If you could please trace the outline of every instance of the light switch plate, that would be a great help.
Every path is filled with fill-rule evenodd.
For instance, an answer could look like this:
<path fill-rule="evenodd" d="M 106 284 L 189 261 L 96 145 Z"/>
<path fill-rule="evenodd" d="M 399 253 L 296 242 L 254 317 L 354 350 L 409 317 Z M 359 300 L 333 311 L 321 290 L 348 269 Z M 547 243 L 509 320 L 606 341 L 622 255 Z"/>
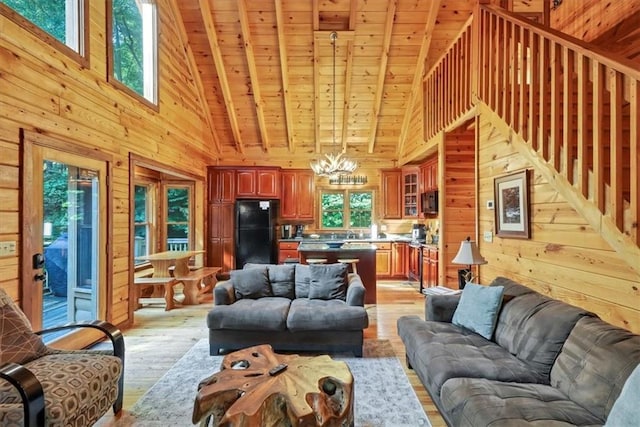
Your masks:
<path fill-rule="evenodd" d="M 492 243 L 493 237 L 493 235 L 491 231 L 485 231 L 483 237 L 483 239 L 485 242 Z"/>
<path fill-rule="evenodd" d="M 486 208 L 489 210 L 493 210 L 494 208 L 494 200 L 488 200 L 486 203 Z"/>
<path fill-rule="evenodd" d="M 0 242 L 0 256 L 10 256 L 15 255 L 17 250 L 17 246 L 16 241 L 4 241 Z"/>

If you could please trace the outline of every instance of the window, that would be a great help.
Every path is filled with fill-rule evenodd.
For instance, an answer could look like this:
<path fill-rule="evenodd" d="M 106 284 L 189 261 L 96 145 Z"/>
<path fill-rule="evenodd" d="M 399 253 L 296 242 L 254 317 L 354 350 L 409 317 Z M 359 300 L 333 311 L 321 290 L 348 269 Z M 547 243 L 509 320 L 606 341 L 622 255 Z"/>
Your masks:
<path fill-rule="evenodd" d="M 38 1 L 22 0 L 0 0 L 0 13 L 31 30 L 39 37 L 54 39 L 80 55 L 85 55 L 85 0 L 42 0 Z M 29 22 L 34 25 L 24 25 Z"/>
<path fill-rule="evenodd" d="M 110 0 L 110 26 L 111 34 L 109 46 L 109 60 L 110 76 L 130 90 L 152 103 L 157 105 L 157 8 L 154 0 Z"/>
<path fill-rule="evenodd" d="M 167 190 L 167 203 L 166 224 L 167 250 L 189 250 L 190 244 L 189 238 L 191 225 L 190 218 L 190 210 L 191 206 L 190 199 L 190 187 L 169 187 Z"/>
<path fill-rule="evenodd" d="M 136 185 L 134 196 L 134 264 L 141 264 L 147 262 L 142 260 L 135 259 L 140 256 L 147 255 L 153 247 L 153 205 L 153 200 L 154 186 L 150 185 Z"/>
<path fill-rule="evenodd" d="M 343 191 L 323 191 L 320 196 L 321 198 L 320 204 L 321 208 L 322 228 L 327 228 L 342 229 L 367 228 L 371 226 L 373 209 L 373 193 L 370 191 L 355 191 L 345 190 Z"/>

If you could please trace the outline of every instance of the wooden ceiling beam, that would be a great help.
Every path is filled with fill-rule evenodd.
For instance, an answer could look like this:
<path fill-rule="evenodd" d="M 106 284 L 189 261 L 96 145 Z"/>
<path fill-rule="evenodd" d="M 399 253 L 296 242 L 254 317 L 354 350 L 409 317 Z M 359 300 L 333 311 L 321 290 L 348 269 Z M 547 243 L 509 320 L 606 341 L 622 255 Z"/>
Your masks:
<path fill-rule="evenodd" d="M 290 152 L 294 152 L 296 144 L 294 138 L 292 119 L 293 109 L 289 95 L 289 83 L 287 46 L 285 32 L 285 20 L 283 14 L 283 9 L 282 0 L 275 0 L 276 22 L 277 27 L 280 62 L 283 90 L 284 114 L 287 134 L 288 148 Z"/>
<path fill-rule="evenodd" d="M 386 69 L 388 62 L 392 31 L 393 31 L 394 18 L 398 0 L 394 0 L 389 3 L 385 20 L 384 37 L 377 82 L 373 105 L 368 145 L 368 153 L 373 155 L 376 138 L 377 130 L 379 122 L 380 109 L 385 87 Z"/>
<path fill-rule="evenodd" d="M 189 72 L 192 77 L 197 90 L 199 103 L 205 117 L 206 123 L 211 135 L 217 153 L 221 153 L 221 145 L 213 121 L 206 94 L 200 75 L 197 64 L 188 40 L 188 34 L 186 30 L 181 12 L 179 8 L 177 0 L 170 0 L 172 20 L 176 23 L 180 39 L 180 43 L 187 59 L 187 64 L 189 68 Z"/>
<path fill-rule="evenodd" d="M 212 12 L 209 4 L 209 0 L 198 0 L 200 10 L 205 28 L 207 38 L 214 62 L 223 94 L 228 116 L 231 126 L 237 151 L 244 154 L 244 146 L 239 128 L 238 119 L 235 110 L 230 87 L 224 66 L 224 62 L 217 37 L 215 24 L 212 17 Z"/>
<path fill-rule="evenodd" d="M 264 101 L 262 97 L 261 92 L 255 58 L 247 9 L 246 0 L 238 0 L 237 2 L 242 35 L 244 43 L 245 51 L 253 95 L 256 113 L 262 142 L 263 151 L 268 153 L 270 149 L 270 144 L 267 131 L 267 125 L 264 114 Z"/>
<path fill-rule="evenodd" d="M 407 108 L 404 115 L 399 142 L 397 146 L 397 157 L 400 157 L 406 140 L 410 122 L 416 98 L 416 93 L 423 93 L 418 89 L 422 83 L 423 79 L 426 58 L 431 44 L 433 32 L 441 2 L 443 0 L 433 0 L 430 5 L 423 35 L 423 39 L 416 64 L 412 85 L 407 104 Z"/>
<path fill-rule="evenodd" d="M 313 76 L 314 96 L 314 100 L 313 104 L 314 108 L 314 122 L 315 152 L 320 154 L 320 107 L 319 102 L 320 102 L 319 73 L 319 50 L 317 40 L 314 36 L 313 47 Z M 312 9 L 313 30 L 315 34 L 319 29 L 319 0 L 313 0 Z"/>
<path fill-rule="evenodd" d="M 351 94 L 352 89 L 351 85 L 353 69 L 353 40 L 349 39 L 347 42 L 346 53 L 345 89 L 344 92 L 342 126 L 341 140 L 342 146 L 342 152 L 346 152 L 347 148 L 349 117 L 349 110 Z M 350 5 L 350 9 L 348 29 L 355 34 L 356 16 L 358 0 L 351 0 Z"/>

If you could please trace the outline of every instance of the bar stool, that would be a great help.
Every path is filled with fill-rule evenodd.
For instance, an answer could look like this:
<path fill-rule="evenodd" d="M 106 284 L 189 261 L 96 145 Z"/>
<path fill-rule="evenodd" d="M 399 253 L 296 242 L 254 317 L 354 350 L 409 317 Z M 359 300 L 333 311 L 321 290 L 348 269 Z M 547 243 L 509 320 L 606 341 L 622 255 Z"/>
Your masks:
<path fill-rule="evenodd" d="M 327 261 L 327 259 L 323 258 L 311 258 L 306 260 L 307 264 L 325 264 Z"/>
<path fill-rule="evenodd" d="M 357 274 L 357 264 L 359 261 L 359 259 L 355 258 L 346 258 L 344 259 L 338 259 L 337 261 L 341 263 L 348 264 L 352 265 L 351 266 L 352 273 Z"/>

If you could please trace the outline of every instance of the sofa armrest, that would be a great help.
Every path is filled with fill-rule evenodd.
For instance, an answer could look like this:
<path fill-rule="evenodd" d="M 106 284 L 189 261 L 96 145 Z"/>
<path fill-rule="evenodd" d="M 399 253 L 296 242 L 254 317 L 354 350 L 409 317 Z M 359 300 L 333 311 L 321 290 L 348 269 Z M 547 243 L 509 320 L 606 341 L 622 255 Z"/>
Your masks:
<path fill-rule="evenodd" d="M 366 290 L 359 275 L 353 273 L 348 275 L 348 286 L 346 296 L 346 303 L 351 306 L 364 306 L 365 294 Z"/>
<path fill-rule="evenodd" d="M 236 299 L 235 295 L 235 291 L 231 280 L 227 280 L 225 281 L 221 281 L 217 283 L 214 289 L 214 305 L 229 305 L 234 303 Z"/>
<path fill-rule="evenodd" d="M 451 322 L 460 299 L 460 294 L 455 295 L 428 295 L 425 302 L 425 320 L 445 322 Z"/>

